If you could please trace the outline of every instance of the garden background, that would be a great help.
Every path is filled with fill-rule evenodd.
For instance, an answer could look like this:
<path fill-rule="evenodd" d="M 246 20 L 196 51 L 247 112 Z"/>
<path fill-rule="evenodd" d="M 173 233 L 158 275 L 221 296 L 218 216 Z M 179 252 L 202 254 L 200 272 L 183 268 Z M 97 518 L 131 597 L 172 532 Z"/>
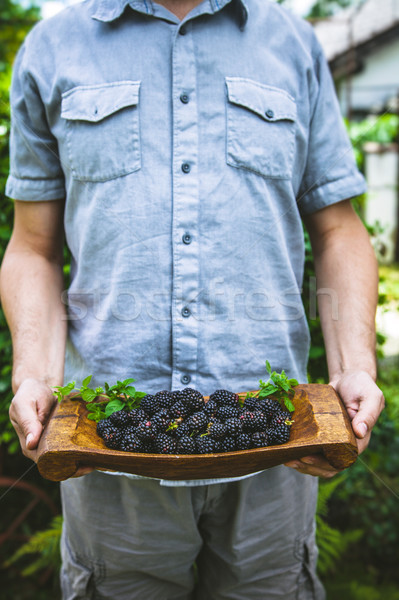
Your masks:
<path fill-rule="evenodd" d="M 386 407 L 373 433 L 370 445 L 351 468 L 329 481 L 321 481 L 317 519 L 319 551 L 319 571 L 328 592 L 328 600 L 399 600 L 399 578 L 397 565 L 399 561 L 399 356 L 384 356 L 384 335 L 379 331 L 378 340 L 379 372 L 377 381 L 385 394 Z M 3 600 L 43 600 L 59 598 L 58 579 L 59 562 L 60 504 L 58 485 L 41 478 L 34 465 L 20 454 L 16 436 L 8 420 L 8 409 L 12 396 L 10 384 L 11 368 L 11 343 L 4 316 L 0 307 L 0 587 Z M 0 11 L 0 261 L 10 235 L 13 218 L 13 204 L 4 194 L 8 166 L 9 118 L 8 93 L 14 56 L 27 32 L 40 17 L 40 7 L 28 1 L 2 0 Z M 386 111 L 384 115 L 371 115 L 361 121 L 347 123 L 360 168 L 364 167 L 363 143 L 372 141 L 384 144 L 399 143 L 398 115 Z M 399 269 L 397 264 L 381 265 L 380 274 L 379 313 L 381 324 L 386 313 L 395 315 L 399 308 Z M 312 340 L 309 368 L 310 382 L 328 382 L 325 355 L 319 320 L 313 316 L 309 318 Z M 351 4 L 351 0 L 319 0 L 310 7 L 308 17 L 323 17 Z M 303 294 L 304 302 L 308 312 L 314 283 L 313 265 L 310 247 L 307 239 L 306 271 Z M 365 197 L 353 201 L 360 215 L 364 215 Z M 376 226 L 366 223 L 373 240 L 377 238 Z M 295 5 L 295 0 L 287 0 L 287 4 Z"/>

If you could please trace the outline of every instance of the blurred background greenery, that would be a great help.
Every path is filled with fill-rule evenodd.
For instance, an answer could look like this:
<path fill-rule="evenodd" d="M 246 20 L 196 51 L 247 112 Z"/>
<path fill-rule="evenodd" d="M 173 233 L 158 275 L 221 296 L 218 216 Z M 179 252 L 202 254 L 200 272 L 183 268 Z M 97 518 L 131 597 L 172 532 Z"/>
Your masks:
<path fill-rule="evenodd" d="M 328 600 L 399 600 L 399 581 L 397 565 L 399 558 L 399 355 L 384 356 L 384 345 L 388 331 L 378 331 L 379 382 L 386 399 L 386 408 L 374 431 L 369 447 L 351 468 L 330 481 L 321 482 L 317 517 L 320 573 L 328 592 Z M 8 420 L 8 408 L 12 397 L 10 384 L 11 366 L 11 343 L 3 313 L 0 308 L 0 532 L 0 583 L 4 600 L 14 600 L 58 598 L 59 540 L 61 528 L 60 505 L 58 485 L 42 479 L 33 465 L 20 454 L 17 438 Z M 13 217 L 13 205 L 4 192 L 8 172 L 9 114 L 8 93 L 14 56 L 26 33 L 41 16 L 40 4 L 2 0 L 0 16 L 0 262 L 10 235 Z M 398 141 L 398 114 L 386 110 L 382 113 L 346 121 L 360 169 L 364 169 L 364 142 L 391 144 Z M 314 269 L 309 241 L 306 235 L 306 264 L 303 297 L 309 319 L 312 341 L 309 365 L 309 381 L 328 382 L 324 347 L 318 317 L 310 306 L 314 299 Z M 380 266 L 379 315 L 399 311 L 399 266 L 392 262 Z M 303 0 L 308 8 L 308 16 L 315 18 L 336 14 L 339 9 L 355 3 L 350 0 Z M 357 210 L 364 219 L 366 197 L 353 201 Z M 378 225 L 366 223 L 372 239 L 376 237 Z M 290 8 L 294 8 L 295 0 L 286 0 Z"/>

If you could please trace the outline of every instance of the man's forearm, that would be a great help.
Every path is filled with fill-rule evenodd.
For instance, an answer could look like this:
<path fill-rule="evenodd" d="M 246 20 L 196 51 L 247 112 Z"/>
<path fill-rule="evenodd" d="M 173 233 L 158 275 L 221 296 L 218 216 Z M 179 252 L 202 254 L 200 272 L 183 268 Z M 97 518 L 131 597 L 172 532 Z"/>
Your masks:
<path fill-rule="evenodd" d="M 5 315 L 11 331 L 13 346 L 13 389 L 15 393 L 24 379 L 31 378 L 40 380 L 50 385 L 62 385 L 66 336 L 65 308 L 61 300 L 63 285 L 63 274 L 61 264 L 52 261 L 37 253 L 15 249 L 9 244 L 1 269 L 1 297 Z"/>
<path fill-rule="evenodd" d="M 314 250 L 318 300 L 319 309 L 326 349 L 329 372 L 331 381 L 349 370 L 360 370 L 368 372 L 372 377 L 376 378 L 375 333 L 375 316 L 378 294 L 378 271 L 376 259 L 366 231 L 360 222 L 354 221 L 351 227 L 342 226 L 327 232 L 322 240 L 314 240 Z"/>
<path fill-rule="evenodd" d="M 332 379 L 345 371 L 354 369 L 367 371 L 372 377 L 376 378 L 375 337 L 375 313 L 377 301 L 378 271 L 373 251 L 368 240 L 362 235 L 342 234 L 338 239 L 332 240 L 315 260 L 319 309 L 326 349 L 330 378 Z"/>

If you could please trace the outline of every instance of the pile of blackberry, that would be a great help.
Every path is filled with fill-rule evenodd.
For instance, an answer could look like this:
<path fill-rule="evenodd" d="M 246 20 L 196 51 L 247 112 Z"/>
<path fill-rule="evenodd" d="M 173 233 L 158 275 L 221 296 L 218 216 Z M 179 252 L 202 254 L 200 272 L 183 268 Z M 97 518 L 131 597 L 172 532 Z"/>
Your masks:
<path fill-rule="evenodd" d="M 216 390 L 206 403 L 200 392 L 191 388 L 186 388 L 178 391 L 161 391 L 153 395 L 147 395 L 141 400 L 140 407 L 129 411 L 121 410 L 98 422 L 97 431 L 109 448 L 131 452 L 169 454 L 205 454 L 257 448 L 285 443 L 290 438 L 291 415 L 279 402 L 270 398 L 262 399 L 247 397 L 242 405 L 237 394 L 226 390 Z"/>

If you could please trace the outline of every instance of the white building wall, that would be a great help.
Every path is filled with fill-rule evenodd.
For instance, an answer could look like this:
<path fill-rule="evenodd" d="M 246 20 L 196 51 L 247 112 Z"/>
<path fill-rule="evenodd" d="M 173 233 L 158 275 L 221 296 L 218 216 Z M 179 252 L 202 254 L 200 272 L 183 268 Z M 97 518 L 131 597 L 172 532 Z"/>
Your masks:
<path fill-rule="evenodd" d="M 372 226 L 377 226 L 377 234 L 375 238 L 375 246 L 380 263 L 390 263 L 394 261 L 397 235 L 398 195 L 398 163 L 399 159 L 396 145 L 391 145 L 387 148 L 375 143 L 370 143 L 365 145 L 365 172 L 368 184 L 368 192 L 365 210 L 365 217 L 366 223 Z"/>
<path fill-rule="evenodd" d="M 348 84 L 350 87 L 350 99 L 352 109 L 376 112 L 387 106 L 390 100 L 395 99 L 399 93 L 399 38 L 384 46 L 374 50 L 373 53 L 365 57 L 364 62 L 364 69 L 359 73 L 354 75 L 351 79 L 350 84 L 346 81 L 340 85 L 339 94 L 339 98 L 342 112 L 345 116 L 348 111 Z M 393 102 L 393 109 L 395 105 Z"/>

